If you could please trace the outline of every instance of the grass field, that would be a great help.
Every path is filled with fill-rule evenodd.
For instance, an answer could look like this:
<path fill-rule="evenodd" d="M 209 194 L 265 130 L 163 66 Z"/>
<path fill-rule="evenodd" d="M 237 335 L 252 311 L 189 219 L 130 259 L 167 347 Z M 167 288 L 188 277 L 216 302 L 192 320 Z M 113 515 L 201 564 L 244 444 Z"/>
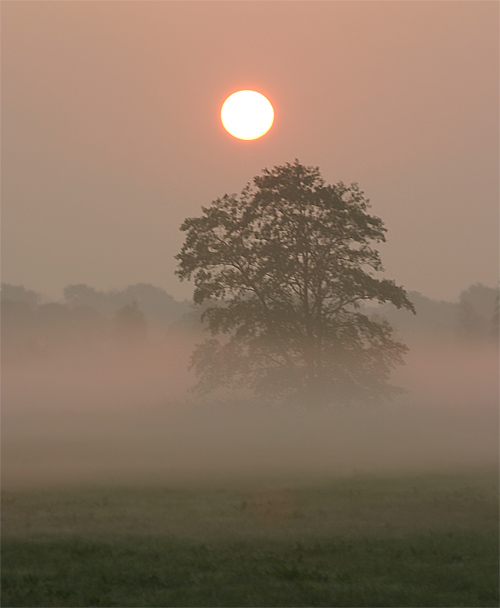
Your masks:
<path fill-rule="evenodd" d="M 490 468 L 465 472 L 381 476 L 367 475 L 309 479 L 274 478 L 219 482 L 162 483 L 128 486 L 71 487 L 31 490 L 13 489 L 2 492 L 2 606 L 467 606 L 499 606 L 498 472 Z"/>

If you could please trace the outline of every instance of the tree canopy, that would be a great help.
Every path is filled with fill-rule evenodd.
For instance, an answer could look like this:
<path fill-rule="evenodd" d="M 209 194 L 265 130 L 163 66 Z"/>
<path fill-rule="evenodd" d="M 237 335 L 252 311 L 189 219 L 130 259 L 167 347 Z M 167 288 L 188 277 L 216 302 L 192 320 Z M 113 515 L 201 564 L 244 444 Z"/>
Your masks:
<path fill-rule="evenodd" d="M 194 352 L 192 362 L 198 376 L 200 389 L 207 390 L 223 385 L 246 386 L 262 394 L 291 394 L 308 400 L 371 399 L 397 390 L 389 384 L 391 370 L 403 362 L 406 346 L 394 339 L 389 323 L 363 314 L 362 303 L 376 301 L 415 311 L 404 290 L 392 280 L 377 277 L 383 270 L 376 244 L 384 242 L 386 230 L 381 219 L 368 213 L 369 203 L 357 184 L 326 185 L 317 167 L 307 167 L 296 161 L 265 170 L 243 189 L 241 195 L 225 195 L 203 208 L 201 217 L 186 219 L 180 228 L 187 236 L 178 256 L 178 277 L 194 280 L 194 302 L 202 308 L 202 317 L 211 334 Z"/>

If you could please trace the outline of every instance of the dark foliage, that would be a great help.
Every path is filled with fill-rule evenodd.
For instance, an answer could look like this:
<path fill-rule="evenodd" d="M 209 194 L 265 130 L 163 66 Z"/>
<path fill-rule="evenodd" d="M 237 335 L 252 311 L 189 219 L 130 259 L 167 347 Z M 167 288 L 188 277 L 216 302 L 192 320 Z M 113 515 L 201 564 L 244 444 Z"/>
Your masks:
<path fill-rule="evenodd" d="M 212 202 L 199 218 L 187 218 L 180 229 L 186 233 L 186 239 L 178 258 L 178 277 L 195 280 L 194 302 L 204 307 L 203 318 L 212 334 L 193 354 L 193 364 L 199 376 L 201 389 L 212 389 L 221 385 L 249 386 L 260 394 L 290 394 L 307 400 L 370 399 L 396 391 L 388 382 L 392 368 L 401 362 L 407 347 L 393 338 L 391 327 L 387 322 L 370 318 L 359 309 L 363 302 L 391 303 L 398 308 L 414 309 L 404 290 L 393 281 L 374 276 L 383 270 L 379 254 L 373 246 L 385 241 L 385 228 L 381 219 L 368 214 L 369 202 L 357 185 L 326 185 L 317 168 L 303 166 L 297 161 L 265 171 L 242 191 L 241 195 L 227 195 Z"/>

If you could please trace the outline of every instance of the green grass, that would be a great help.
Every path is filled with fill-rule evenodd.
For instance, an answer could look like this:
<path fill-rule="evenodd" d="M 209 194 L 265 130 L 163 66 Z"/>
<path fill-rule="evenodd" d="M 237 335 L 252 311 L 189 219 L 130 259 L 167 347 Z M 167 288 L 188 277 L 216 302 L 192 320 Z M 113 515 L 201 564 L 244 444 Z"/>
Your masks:
<path fill-rule="evenodd" d="M 4 492 L 2 512 L 2 606 L 429 606 L 498 606 L 498 476 L 496 471 L 474 471 L 467 473 L 384 477 L 359 476 L 334 480 L 243 482 L 139 487 L 79 488 Z"/>

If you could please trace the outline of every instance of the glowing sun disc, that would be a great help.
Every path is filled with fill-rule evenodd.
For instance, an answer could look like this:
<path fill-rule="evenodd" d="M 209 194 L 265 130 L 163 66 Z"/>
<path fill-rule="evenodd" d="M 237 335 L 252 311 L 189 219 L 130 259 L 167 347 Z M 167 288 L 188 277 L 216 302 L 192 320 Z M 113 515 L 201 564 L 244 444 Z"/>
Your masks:
<path fill-rule="evenodd" d="M 272 106 L 268 99 L 263 95 L 255 91 L 247 90 L 243 90 L 234 93 L 227 98 L 224 103 L 221 110 L 221 120 L 224 127 L 231 135 L 237 138 L 245 140 L 251 140 L 256 139 L 262 136 L 269 130 L 273 123 L 274 119 L 274 111 Z"/>

